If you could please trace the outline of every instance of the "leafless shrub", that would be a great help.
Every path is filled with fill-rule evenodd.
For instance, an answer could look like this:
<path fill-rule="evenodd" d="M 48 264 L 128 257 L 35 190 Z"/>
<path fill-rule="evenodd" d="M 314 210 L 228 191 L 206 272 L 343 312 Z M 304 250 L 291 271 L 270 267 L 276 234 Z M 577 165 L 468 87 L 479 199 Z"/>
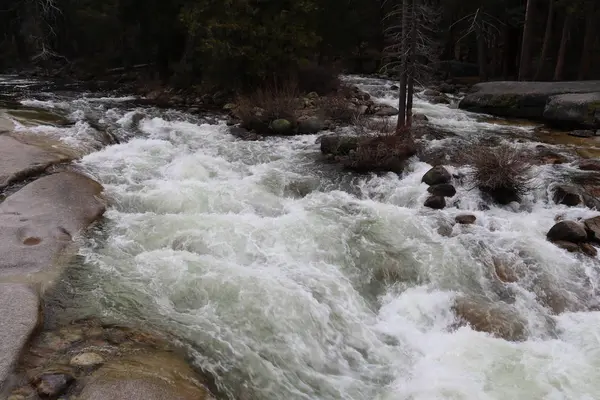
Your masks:
<path fill-rule="evenodd" d="M 398 173 L 403 171 L 406 160 L 416 154 L 416 147 L 414 142 L 409 135 L 381 135 L 367 138 L 360 141 L 355 151 L 351 153 L 341 161 L 346 168 L 359 172 L 366 172 L 389 171 Z"/>
<path fill-rule="evenodd" d="M 356 119 L 359 114 L 358 110 L 342 95 L 337 94 L 319 98 L 317 102 L 317 106 L 326 118 L 343 123 L 351 123 L 356 120 Z"/>
<path fill-rule="evenodd" d="M 296 123 L 297 116 L 296 114 L 299 107 L 299 92 L 295 84 L 290 83 L 280 86 L 273 86 L 259 89 L 250 95 L 237 97 L 236 104 L 235 114 L 242 122 L 242 126 L 248 129 L 253 129 L 260 133 L 260 131 L 267 130 L 270 122 L 277 119 L 286 119 L 292 123 Z"/>
<path fill-rule="evenodd" d="M 531 179 L 530 172 L 531 166 L 524 152 L 507 145 L 503 145 L 495 147 L 487 147 L 476 145 L 467 150 L 464 157 L 467 164 L 472 166 L 471 177 L 480 190 L 491 195 L 494 200 L 501 204 L 507 204 L 513 201 L 519 201 L 521 197 L 530 190 Z"/>

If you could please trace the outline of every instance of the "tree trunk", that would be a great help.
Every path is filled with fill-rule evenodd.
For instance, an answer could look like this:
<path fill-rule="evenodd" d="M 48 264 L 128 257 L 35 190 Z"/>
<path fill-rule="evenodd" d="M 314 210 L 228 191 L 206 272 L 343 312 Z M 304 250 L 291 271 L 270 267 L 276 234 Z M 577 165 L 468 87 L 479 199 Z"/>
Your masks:
<path fill-rule="evenodd" d="M 477 41 L 478 60 L 480 75 L 480 80 L 485 82 L 488 78 L 487 65 L 487 47 L 484 35 L 480 25 L 479 21 L 476 21 L 475 26 L 475 30 Z M 481 18 L 478 14 L 482 11 L 480 10 L 475 18 Z"/>
<path fill-rule="evenodd" d="M 554 0 L 549 0 L 549 5 L 548 16 L 546 24 L 545 31 L 542 48 L 536 72 L 533 80 L 540 80 L 542 72 L 548 53 L 552 36 L 553 23 L 554 15 Z"/>
<path fill-rule="evenodd" d="M 410 54 L 409 54 L 407 70 L 408 71 L 407 94 L 406 117 L 406 126 L 410 128 L 412 125 L 412 109 L 413 105 L 414 83 L 416 70 L 415 66 L 416 62 L 417 29 L 418 22 L 416 9 L 417 5 L 417 0 L 412 0 L 411 30 L 410 33 Z"/>
<path fill-rule="evenodd" d="M 591 64 L 591 58 L 593 50 L 593 46 L 595 41 L 595 24 L 597 21 L 594 5 L 591 1 L 587 9 L 585 34 L 578 77 L 579 80 L 584 80 L 588 76 Z"/>
<path fill-rule="evenodd" d="M 557 81 L 562 80 L 564 69 L 566 55 L 570 32 L 573 16 L 571 13 L 567 13 L 564 23 L 562 32 L 562 36 L 555 69 L 554 74 L 554 80 Z"/>
<path fill-rule="evenodd" d="M 400 47 L 401 55 L 401 69 L 399 89 L 399 112 L 396 130 L 398 134 L 406 124 L 406 113 L 407 91 L 407 78 L 408 73 L 407 68 L 407 46 L 406 44 L 408 36 L 408 8 L 407 4 L 408 0 L 402 0 L 402 42 Z"/>
<path fill-rule="evenodd" d="M 531 45 L 533 33 L 534 15 L 534 0 L 528 0 L 526 8 L 525 23 L 523 31 L 522 45 L 521 48 L 520 64 L 518 80 L 522 81 L 528 78 L 531 61 Z"/>

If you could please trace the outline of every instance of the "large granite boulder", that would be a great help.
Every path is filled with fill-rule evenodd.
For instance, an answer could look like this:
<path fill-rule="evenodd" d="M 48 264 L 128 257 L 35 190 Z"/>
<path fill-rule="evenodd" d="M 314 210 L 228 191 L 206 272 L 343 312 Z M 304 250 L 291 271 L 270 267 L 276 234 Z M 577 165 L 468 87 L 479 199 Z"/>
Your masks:
<path fill-rule="evenodd" d="M 566 94 L 549 97 L 550 98 L 544 110 L 543 115 L 545 120 L 555 125 L 570 126 L 581 126 L 596 129 L 600 128 L 600 91 L 592 93 Z"/>
<path fill-rule="evenodd" d="M 556 122 L 564 118 L 569 118 L 568 122 L 578 121 L 577 114 L 581 115 L 580 111 L 575 112 L 574 110 L 581 110 L 583 106 L 579 106 L 585 97 L 589 102 L 595 96 L 588 96 L 576 97 L 580 94 L 600 93 L 600 81 L 556 82 L 522 82 L 504 81 L 502 82 L 487 82 L 474 85 L 471 92 L 460 102 L 459 107 L 469 111 L 478 112 L 501 116 L 522 118 L 543 119 L 549 118 L 548 122 Z M 554 96 L 569 94 L 566 98 L 553 99 L 553 105 L 546 109 Z"/>

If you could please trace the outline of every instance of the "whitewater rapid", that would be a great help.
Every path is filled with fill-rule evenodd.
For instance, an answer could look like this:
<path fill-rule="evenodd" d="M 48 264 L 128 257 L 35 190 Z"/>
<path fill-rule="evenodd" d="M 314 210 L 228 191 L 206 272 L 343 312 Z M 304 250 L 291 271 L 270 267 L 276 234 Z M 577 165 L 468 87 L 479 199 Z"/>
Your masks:
<path fill-rule="evenodd" d="M 225 122 L 210 123 L 182 112 L 128 106 L 129 98 L 89 97 L 25 101 L 27 105 L 61 110 L 75 124 L 69 127 L 36 127 L 34 131 L 62 139 L 86 154 L 77 166 L 102 182 L 111 205 L 101 226 L 82 241 L 81 262 L 67 273 L 73 298 L 69 302 L 69 316 L 99 316 L 108 320 L 132 323 L 175 335 L 197 365 L 214 374 L 223 393 L 238 399 L 458 400 L 559 399 L 590 400 L 600 398 L 600 312 L 587 311 L 586 305 L 598 296 L 599 260 L 568 253 L 547 242 L 544 236 L 559 214 L 568 219 L 597 216 L 598 212 L 550 204 L 547 187 L 557 174 L 554 166 L 534 166 L 535 190 L 519 205 L 499 207 L 485 203 L 469 182 L 462 182 L 446 210 L 436 211 L 422 207 L 428 193 L 420 178 L 431 166 L 413 159 L 404 175 L 352 175 L 322 161 L 315 135 L 242 141 L 228 134 Z M 457 325 L 451 306 L 458 295 L 478 296 L 494 301 L 509 301 L 527 322 L 528 340 L 512 343 Z M 419 98 L 414 106 L 435 124 L 448 128 L 463 138 L 496 135 L 509 128 L 527 135 L 531 128 L 499 126 L 448 106 L 430 104 Z M 516 283 L 500 284 L 489 275 L 489 264 L 498 256 L 527 271 L 525 278 Z M 389 105 L 395 104 L 387 81 L 349 77 L 351 81 Z M 537 299 L 547 286 L 559 291 L 572 307 L 556 317 Z M 123 140 L 100 150 L 94 127 L 88 122 L 91 114 Z M 478 216 L 475 226 L 454 226 L 450 237 L 440 235 L 438 228 L 466 211 Z M 451 146 L 447 138 L 431 145 Z M 453 173 L 465 172 L 451 167 Z"/>

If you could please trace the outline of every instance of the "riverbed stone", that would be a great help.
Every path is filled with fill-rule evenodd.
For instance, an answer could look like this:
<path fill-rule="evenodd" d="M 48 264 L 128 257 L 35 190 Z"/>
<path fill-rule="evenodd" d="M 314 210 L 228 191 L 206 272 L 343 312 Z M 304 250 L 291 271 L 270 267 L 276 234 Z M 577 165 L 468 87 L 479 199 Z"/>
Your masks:
<path fill-rule="evenodd" d="M 7 117 L 7 116 L 0 114 L 0 133 L 10 132 L 14 130 L 15 126 L 12 120 Z"/>
<path fill-rule="evenodd" d="M 293 125 L 289 120 L 285 119 L 277 119 L 273 121 L 272 121 L 269 127 L 272 132 L 279 135 L 288 135 L 293 133 Z"/>
<path fill-rule="evenodd" d="M 444 183 L 443 184 L 439 184 L 433 185 L 428 188 L 428 192 L 434 195 L 439 196 L 448 197 L 452 197 L 456 194 L 456 190 L 454 186 L 450 184 Z"/>
<path fill-rule="evenodd" d="M 35 291 L 25 284 L 15 283 L 0 283 L 0 388 L 10 375 L 13 366 L 20 354 L 23 347 L 38 324 L 39 312 L 40 305 L 38 296 Z"/>
<path fill-rule="evenodd" d="M 328 155 L 340 156 L 347 155 L 352 151 L 357 149 L 361 137 L 355 135 L 331 134 L 319 137 L 317 141 L 320 145 L 321 153 Z"/>
<path fill-rule="evenodd" d="M 50 272 L 54 267 L 59 265 L 62 258 L 66 257 L 74 236 L 102 215 L 105 209 L 105 205 L 101 198 L 102 186 L 90 178 L 74 172 L 62 172 L 38 179 L 10 196 L 0 206 L 0 277 L 29 275 L 28 280 L 34 278 L 30 275 L 43 271 Z"/>
<path fill-rule="evenodd" d="M 34 386 L 39 396 L 43 398 L 54 398 L 66 392 L 70 384 L 74 381 L 74 377 L 70 374 L 64 373 L 46 373 L 38 377 L 34 382 Z"/>
<path fill-rule="evenodd" d="M 437 210 L 445 208 L 446 204 L 445 197 L 441 196 L 434 195 L 427 198 L 423 206 Z"/>
<path fill-rule="evenodd" d="M 547 234 L 547 239 L 554 242 L 557 241 L 565 241 L 575 243 L 579 243 L 587 241 L 588 235 L 583 225 L 575 221 L 567 220 L 565 221 L 561 221 L 556 224 L 551 228 Z"/>
<path fill-rule="evenodd" d="M 570 136 L 585 138 L 590 138 L 596 136 L 595 131 L 591 130 L 574 130 L 570 132 L 569 133 Z"/>
<path fill-rule="evenodd" d="M 585 160 L 581 161 L 578 165 L 579 169 L 586 171 L 600 171 L 600 160 L 596 160 L 590 159 L 591 160 Z"/>
<path fill-rule="evenodd" d="M 17 139 L 8 135 L 0 135 L 0 189 L 5 187 L 14 182 L 19 181 L 40 174 L 50 166 L 70 160 L 69 156 L 56 150 L 51 150 L 52 144 L 50 140 L 47 146 L 44 148 L 24 143 Z"/>
<path fill-rule="evenodd" d="M 394 107 L 386 105 L 379 105 L 375 110 L 374 115 L 382 117 L 385 117 L 398 115 L 399 111 Z"/>
<path fill-rule="evenodd" d="M 463 214 L 455 217 L 455 222 L 456 222 L 463 225 L 467 225 L 474 224 L 476 221 L 476 216 L 471 214 Z"/>
<path fill-rule="evenodd" d="M 103 357 L 96 353 L 90 352 L 85 352 L 87 353 L 82 353 L 72 357 L 70 361 L 70 365 L 84 368 L 96 366 L 102 364 L 104 361 Z"/>
<path fill-rule="evenodd" d="M 202 382 L 202 377 L 198 376 L 183 360 L 177 357 L 173 353 L 159 352 L 154 352 L 149 354 L 133 354 L 107 363 L 90 376 L 78 400 L 210 400 L 215 399 Z"/>
<path fill-rule="evenodd" d="M 579 245 L 575 243 L 567 241 L 561 240 L 556 240 L 558 241 L 553 241 L 553 244 L 560 248 L 572 253 L 578 252 L 580 249 Z"/>
<path fill-rule="evenodd" d="M 451 176 L 449 172 L 442 166 L 436 166 L 429 170 L 422 178 L 422 182 L 426 183 L 426 184 L 431 186 L 441 184 L 446 184 L 450 182 Z"/>
<path fill-rule="evenodd" d="M 526 324 L 515 309 L 507 304 L 502 302 L 492 302 L 486 299 L 475 297 L 465 297 L 456 298 L 452 309 L 460 322 L 466 323 L 474 330 L 482 332 L 486 332 L 500 338 L 511 341 L 521 341 L 525 339 L 527 335 Z"/>
<path fill-rule="evenodd" d="M 543 116 L 548 122 L 566 126 L 580 126 L 592 129 L 590 130 L 576 132 L 575 136 L 586 137 L 591 137 L 595 136 L 594 130 L 600 127 L 600 88 L 596 92 L 588 93 L 571 93 L 553 96 L 549 100 L 544 110 Z M 594 82 L 591 87 L 597 86 Z M 571 132 L 572 136 L 575 133 Z"/>
<path fill-rule="evenodd" d="M 587 231 L 589 240 L 599 243 L 600 243 L 600 216 L 595 217 L 591 218 L 585 220 L 584 223 L 586 231 Z"/>
<path fill-rule="evenodd" d="M 596 257 L 598 253 L 598 251 L 592 244 L 588 243 L 581 243 L 580 246 L 582 252 L 587 255 L 591 257 Z"/>
<path fill-rule="evenodd" d="M 569 206 L 575 206 L 580 205 L 583 201 L 580 190 L 575 187 L 567 185 L 557 185 L 554 190 L 553 199 L 556 204 L 561 204 Z"/>

